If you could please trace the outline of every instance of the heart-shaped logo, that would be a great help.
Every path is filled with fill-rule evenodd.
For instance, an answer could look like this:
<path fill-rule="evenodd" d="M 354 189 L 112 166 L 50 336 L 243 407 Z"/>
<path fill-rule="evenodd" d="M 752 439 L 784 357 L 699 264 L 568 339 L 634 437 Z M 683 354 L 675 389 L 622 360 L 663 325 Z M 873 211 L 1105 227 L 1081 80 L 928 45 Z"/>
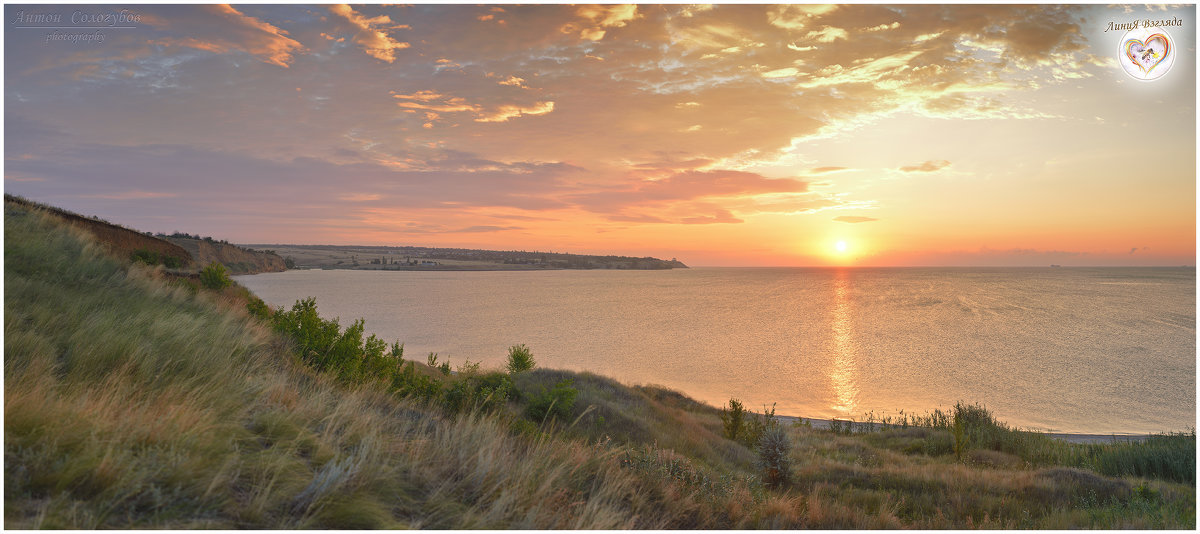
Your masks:
<path fill-rule="evenodd" d="M 1124 44 L 1125 56 L 1146 75 L 1166 59 L 1171 50 L 1170 41 L 1166 35 L 1157 33 L 1150 36 L 1143 41 L 1135 38 L 1127 39 Z"/>

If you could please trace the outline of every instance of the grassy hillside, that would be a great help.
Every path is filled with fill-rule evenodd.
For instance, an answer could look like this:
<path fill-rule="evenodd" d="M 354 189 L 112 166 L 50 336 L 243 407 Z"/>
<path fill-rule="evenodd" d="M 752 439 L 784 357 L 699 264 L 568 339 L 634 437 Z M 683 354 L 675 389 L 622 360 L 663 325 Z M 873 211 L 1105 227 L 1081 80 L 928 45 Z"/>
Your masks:
<path fill-rule="evenodd" d="M 252 274 L 266 272 L 280 272 L 287 269 L 284 258 L 271 251 L 260 251 L 242 247 L 225 242 L 194 237 L 167 236 L 163 238 L 187 250 L 192 257 L 196 259 L 196 264 L 202 266 L 215 262 L 225 265 L 233 274 Z"/>
<path fill-rule="evenodd" d="M 1147 444 L 1080 446 L 1025 437 L 973 409 L 951 416 L 961 428 L 934 417 L 902 427 L 855 435 L 779 424 L 748 413 L 739 436 L 759 421 L 761 441 L 731 440 L 729 415 L 660 387 L 629 387 L 603 377 L 552 370 L 481 370 L 465 361 L 454 368 L 431 355 L 415 360 L 363 331 L 361 323 L 341 325 L 318 316 L 316 306 L 271 311 L 237 285 L 215 291 L 111 253 L 86 234 L 37 209 L 5 202 L 5 525 L 9 528 L 885 528 L 1195 528 L 1195 435 L 1167 436 Z"/>
<path fill-rule="evenodd" d="M 66 210 L 44 205 L 19 197 L 5 194 L 5 206 L 10 204 L 28 209 L 36 209 L 48 216 L 92 234 L 107 251 L 118 258 L 131 258 L 136 253 L 155 260 L 148 263 L 162 263 L 164 259 L 177 268 L 198 268 L 207 264 L 198 264 L 188 251 L 174 243 L 93 217 L 89 218 Z"/>

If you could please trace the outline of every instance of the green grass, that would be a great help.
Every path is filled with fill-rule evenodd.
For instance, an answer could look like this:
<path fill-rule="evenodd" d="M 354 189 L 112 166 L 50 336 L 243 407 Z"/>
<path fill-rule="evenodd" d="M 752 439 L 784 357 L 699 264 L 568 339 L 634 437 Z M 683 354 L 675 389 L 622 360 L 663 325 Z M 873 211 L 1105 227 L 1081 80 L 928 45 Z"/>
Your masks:
<path fill-rule="evenodd" d="M 301 312 L 316 338 L 278 328 L 277 316 L 243 288 L 204 289 L 199 282 L 106 254 L 91 238 L 27 208 L 5 203 L 5 524 L 10 528 L 506 528 L 1195 528 L 1194 493 L 1195 434 L 1164 436 L 1140 444 L 1074 445 L 1006 428 L 985 411 L 964 412 L 968 446 L 957 462 L 949 427 L 952 411 L 918 425 L 853 435 L 785 425 L 789 476 L 775 487 L 764 485 L 757 449 L 725 438 L 719 410 L 662 387 L 628 386 L 598 375 L 537 368 L 513 374 L 465 365 L 451 375 L 402 357 L 402 347 L 365 339 L 359 324 L 322 330 L 331 321 Z M 526 408 L 567 379 L 575 402 L 554 417 L 530 418 Z"/>

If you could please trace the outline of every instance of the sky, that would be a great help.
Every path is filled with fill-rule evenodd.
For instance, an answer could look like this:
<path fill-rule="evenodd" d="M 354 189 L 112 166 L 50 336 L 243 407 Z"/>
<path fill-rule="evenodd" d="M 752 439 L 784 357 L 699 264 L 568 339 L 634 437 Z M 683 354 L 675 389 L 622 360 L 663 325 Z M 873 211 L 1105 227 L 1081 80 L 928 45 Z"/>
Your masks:
<path fill-rule="evenodd" d="M 1195 265 L 1196 251 L 1196 7 L 1069 5 L 576 5 L 231 5 L 133 5 L 5 5 L 4 38 L 4 190 L 11 193 L 146 231 L 203 234 L 237 243 L 404 245 L 674 257 L 690 265 L 754 266 Z M 1175 56 L 1167 72 L 1151 82 L 1133 78 L 1120 65 L 1125 32 L 1115 26 L 1159 21 Z"/>

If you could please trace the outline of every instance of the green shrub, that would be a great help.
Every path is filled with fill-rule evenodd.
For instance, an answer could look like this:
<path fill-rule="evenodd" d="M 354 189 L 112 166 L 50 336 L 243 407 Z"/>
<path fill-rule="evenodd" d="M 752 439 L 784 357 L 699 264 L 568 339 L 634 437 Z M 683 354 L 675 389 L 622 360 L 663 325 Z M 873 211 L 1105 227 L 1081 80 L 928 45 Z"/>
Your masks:
<path fill-rule="evenodd" d="M 760 414 L 749 413 L 744 419 L 744 423 L 740 438 L 741 443 L 750 449 L 754 449 L 758 447 L 760 440 L 767 429 L 778 425 L 775 415 L 775 404 L 768 410 L 764 405 L 764 412 Z"/>
<path fill-rule="evenodd" d="M 140 262 L 149 265 L 155 265 L 159 263 L 158 253 L 156 252 L 144 249 L 137 249 L 131 255 L 131 260 L 135 262 Z"/>
<path fill-rule="evenodd" d="M 445 408 L 452 413 L 475 409 L 492 412 L 504 406 L 513 395 L 514 388 L 510 378 L 505 374 L 498 371 L 480 376 L 469 376 L 455 383 L 444 392 L 443 399 Z"/>
<path fill-rule="evenodd" d="M 131 261 L 140 262 L 149 265 L 156 265 L 161 264 L 166 267 L 176 269 L 182 267 L 182 260 L 173 256 L 146 249 L 137 249 L 131 255 Z"/>
<path fill-rule="evenodd" d="M 262 299 L 254 296 L 250 296 L 247 301 L 247 311 L 254 317 L 264 320 L 269 319 L 271 313 L 270 309 Z"/>
<path fill-rule="evenodd" d="M 411 397 L 428 401 L 438 399 L 442 393 L 442 388 L 440 382 L 415 371 L 415 363 L 410 361 L 402 370 L 393 376 L 391 387 L 398 394 L 405 397 Z"/>
<path fill-rule="evenodd" d="M 448 362 L 443 362 L 439 363 L 439 355 L 431 351 L 427 357 L 427 365 L 432 368 L 440 370 L 444 375 L 448 376 L 450 373 L 450 366 Z"/>
<path fill-rule="evenodd" d="M 200 279 L 203 286 L 208 289 L 216 290 L 220 290 L 231 285 L 233 281 L 228 277 L 228 272 L 222 264 L 216 262 L 212 262 L 200 272 Z"/>
<path fill-rule="evenodd" d="M 727 438 L 734 441 L 738 441 L 738 437 L 743 434 L 745 416 L 746 412 L 742 403 L 736 399 L 731 398 L 727 408 L 723 406 L 720 416 L 723 423 L 724 435 Z"/>
<path fill-rule="evenodd" d="M 967 445 L 970 440 L 970 436 L 966 432 L 967 425 L 966 421 L 966 417 L 956 413 L 953 419 L 953 428 L 952 432 L 954 439 L 954 453 L 957 461 L 961 462 L 964 451 L 965 452 Z"/>
<path fill-rule="evenodd" d="M 332 372 L 342 379 L 351 382 L 376 379 L 389 379 L 398 372 L 400 360 L 393 356 L 399 347 L 394 343 L 392 354 L 385 353 L 387 344 L 372 334 L 363 340 L 364 322 L 361 318 L 343 331 L 337 319 L 325 320 L 318 316 L 315 299 L 307 298 L 296 302 L 290 311 L 279 309 L 270 317 L 275 330 L 287 336 L 296 343 L 298 354 L 303 360 L 321 371 Z"/>
<path fill-rule="evenodd" d="M 481 366 L 480 362 L 472 362 L 471 363 L 469 359 L 459 366 L 458 371 L 459 375 L 475 375 L 479 373 Z"/>
<path fill-rule="evenodd" d="M 573 379 L 564 379 L 556 384 L 552 389 L 546 390 L 544 386 L 539 394 L 532 396 L 525 410 L 526 416 L 535 421 L 543 421 L 553 416 L 561 420 L 570 417 L 579 390 L 572 387 Z"/>
<path fill-rule="evenodd" d="M 530 370 L 534 368 L 536 364 L 530 350 L 523 344 L 511 346 L 509 350 L 507 368 L 509 372 L 514 374 Z"/>
<path fill-rule="evenodd" d="M 764 430 L 758 445 L 758 465 L 762 472 L 764 484 L 770 487 L 781 487 L 786 485 L 790 482 L 791 466 L 789 455 L 791 449 L 791 445 L 786 433 L 777 423 Z"/>

